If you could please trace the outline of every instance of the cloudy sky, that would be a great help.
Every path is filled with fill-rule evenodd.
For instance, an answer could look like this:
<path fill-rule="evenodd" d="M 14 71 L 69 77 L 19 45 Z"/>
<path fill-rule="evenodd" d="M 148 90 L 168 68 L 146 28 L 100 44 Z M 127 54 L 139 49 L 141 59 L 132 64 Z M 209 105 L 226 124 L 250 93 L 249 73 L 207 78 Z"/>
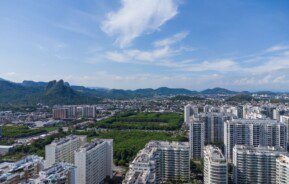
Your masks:
<path fill-rule="evenodd" d="M 150 87 L 155 88 L 162 86 L 187 88 L 197 90 L 215 87 L 223 87 L 234 90 L 262 90 L 289 91 L 289 0 L 224 0 L 220 1 L 212 0 L 40 0 L 0 0 L 0 78 L 18 82 L 24 80 L 47 81 L 55 79 L 63 79 L 73 84 L 94 87 L 133 89 Z"/>

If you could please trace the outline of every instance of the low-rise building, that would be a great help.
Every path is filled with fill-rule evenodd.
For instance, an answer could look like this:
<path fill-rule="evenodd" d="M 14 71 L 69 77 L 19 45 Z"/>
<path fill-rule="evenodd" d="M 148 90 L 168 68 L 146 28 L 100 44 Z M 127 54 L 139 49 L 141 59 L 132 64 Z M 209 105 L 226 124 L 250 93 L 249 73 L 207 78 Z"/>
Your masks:
<path fill-rule="evenodd" d="M 52 183 L 63 184 L 76 184 L 76 168 L 74 165 L 67 163 L 57 163 L 52 166 L 41 171 L 40 170 L 39 177 L 30 180 L 30 183 L 34 184 L 48 184 Z"/>

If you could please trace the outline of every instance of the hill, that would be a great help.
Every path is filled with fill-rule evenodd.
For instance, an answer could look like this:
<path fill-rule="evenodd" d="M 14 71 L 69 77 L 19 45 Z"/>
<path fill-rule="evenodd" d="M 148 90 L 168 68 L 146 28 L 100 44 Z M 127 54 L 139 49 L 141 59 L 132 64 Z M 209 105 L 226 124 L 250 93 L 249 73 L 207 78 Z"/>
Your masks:
<path fill-rule="evenodd" d="M 58 104 L 62 104 L 91 103 L 95 103 L 99 101 L 99 98 L 85 93 L 81 93 L 71 88 L 68 83 L 64 83 L 64 80 L 54 81 L 49 82 L 45 85 L 42 83 L 39 85 L 32 82 L 24 83 L 27 85 L 19 84 L 7 81 L 0 81 L 0 104 L 14 104 L 31 105 L 39 103 L 42 103 L 50 105 Z"/>
<path fill-rule="evenodd" d="M 70 84 L 61 80 L 59 81 L 41 82 L 28 81 L 26 80 L 21 83 L 14 83 L 0 78 L 0 104 L 22 104 L 29 105 L 38 103 L 42 103 L 50 105 L 57 104 L 72 104 L 83 103 L 90 104 L 98 102 L 101 99 L 122 99 L 145 98 L 150 98 L 158 96 L 170 97 L 174 100 L 202 100 L 195 97 L 197 95 L 207 95 L 211 96 L 218 95 L 237 95 L 227 100 L 232 101 L 240 101 L 244 100 L 250 101 L 252 98 L 251 93 L 247 91 L 241 92 L 237 92 L 222 88 L 207 89 L 200 92 L 181 88 L 175 88 L 161 87 L 156 89 L 148 88 L 132 90 L 115 89 L 97 88 L 90 88 L 82 86 L 70 86 Z M 274 95 L 275 93 L 269 91 L 258 92 L 256 93 Z"/>
<path fill-rule="evenodd" d="M 200 92 L 203 94 L 210 95 L 225 94 L 227 95 L 232 94 L 236 94 L 239 92 L 232 91 L 227 89 L 221 88 L 220 88 L 216 87 L 218 88 L 208 89 L 207 89 L 203 91 Z"/>
<path fill-rule="evenodd" d="M 226 101 L 229 102 L 249 102 L 253 100 L 255 100 L 251 95 L 245 94 L 238 94 L 234 96 L 227 99 Z"/>
<path fill-rule="evenodd" d="M 201 101 L 206 99 L 200 97 L 194 96 L 180 95 L 179 95 L 172 97 L 171 100 L 176 101 Z"/>

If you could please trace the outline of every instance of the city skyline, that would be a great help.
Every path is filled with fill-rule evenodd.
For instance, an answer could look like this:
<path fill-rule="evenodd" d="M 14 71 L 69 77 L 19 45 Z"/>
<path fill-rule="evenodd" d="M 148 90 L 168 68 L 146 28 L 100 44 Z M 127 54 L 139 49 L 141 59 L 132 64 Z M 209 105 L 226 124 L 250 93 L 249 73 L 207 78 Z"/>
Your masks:
<path fill-rule="evenodd" d="M 159 0 L 137 1 L 130 0 L 66 1 L 15 1 L 0 1 L 0 77 L 9 80 L 19 82 L 24 80 L 47 81 L 58 79 L 63 79 L 73 84 L 94 87 L 116 88 L 127 89 L 168 87 L 198 90 L 216 87 L 222 87 L 238 91 L 246 90 L 253 91 L 260 90 L 289 91 L 289 31 L 289 2 L 284 0 L 278 1 L 224 1 L 220 2 L 179 0 Z"/>

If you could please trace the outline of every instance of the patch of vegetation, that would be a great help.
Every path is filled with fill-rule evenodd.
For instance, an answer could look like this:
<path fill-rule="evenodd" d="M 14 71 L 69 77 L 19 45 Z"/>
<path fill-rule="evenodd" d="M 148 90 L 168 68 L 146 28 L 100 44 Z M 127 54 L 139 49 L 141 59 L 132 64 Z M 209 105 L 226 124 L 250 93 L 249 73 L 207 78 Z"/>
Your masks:
<path fill-rule="evenodd" d="M 49 132 L 48 131 L 44 129 L 31 129 L 26 126 L 5 125 L 6 126 L 2 126 L 2 133 L 3 139 L 16 138 L 29 137 L 27 136 L 39 135 L 45 133 Z"/>
<path fill-rule="evenodd" d="M 253 100 L 255 100 L 251 95 L 245 94 L 240 94 L 236 95 L 227 99 L 226 101 L 229 102 L 249 102 Z"/>
<path fill-rule="evenodd" d="M 174 133 L 158 132 L 152 132 L 137 130 L 128 130 L 124 131 L 120 130 L 107 130 L 109 131 L 93 132 L 83 132 L 80 134 L 85 134 L 88 136 L 88 140 L 90 140 L 97 137 L 98 138 L 113 139 L 114 141 L 114 163 L 117 165 L 128 166 L 129 162 L 133 160 L 139 150 L 143 149 L 148 142 L 152 140 L 156 140 L 179 141 L 187 141 L 187 138 L 182 136 L 173 134 Z"/>
<path fill-rule="evenodd" d="M 117 129 L 134 129 L 155 130 L 176 130 L 180 128 L 182 124 L 183 120 L 183 118 L 180 114 L 174 113 L 122 113 L 120 114 L 112 117 L 101 121 L 96 123 L 96 126 L 100 128 Z"/>
<path fill-rule="evenodd" d="M 60 138 L 65 136 L 68 135 L 62 132 L 58 134 L 51 136 L 47 136 L 46 138 L 40 139 L 34 142 L 30 145 L 15 147 L 17 148 L 13 149 L 11 153 L 0 158 L 0 162 L 5 161 L 16 161 L 27 155 L 35 154 L 39 156 L 44 157 L 45 155 L 45 145 L 49 144 L 56 138 Z"/>

